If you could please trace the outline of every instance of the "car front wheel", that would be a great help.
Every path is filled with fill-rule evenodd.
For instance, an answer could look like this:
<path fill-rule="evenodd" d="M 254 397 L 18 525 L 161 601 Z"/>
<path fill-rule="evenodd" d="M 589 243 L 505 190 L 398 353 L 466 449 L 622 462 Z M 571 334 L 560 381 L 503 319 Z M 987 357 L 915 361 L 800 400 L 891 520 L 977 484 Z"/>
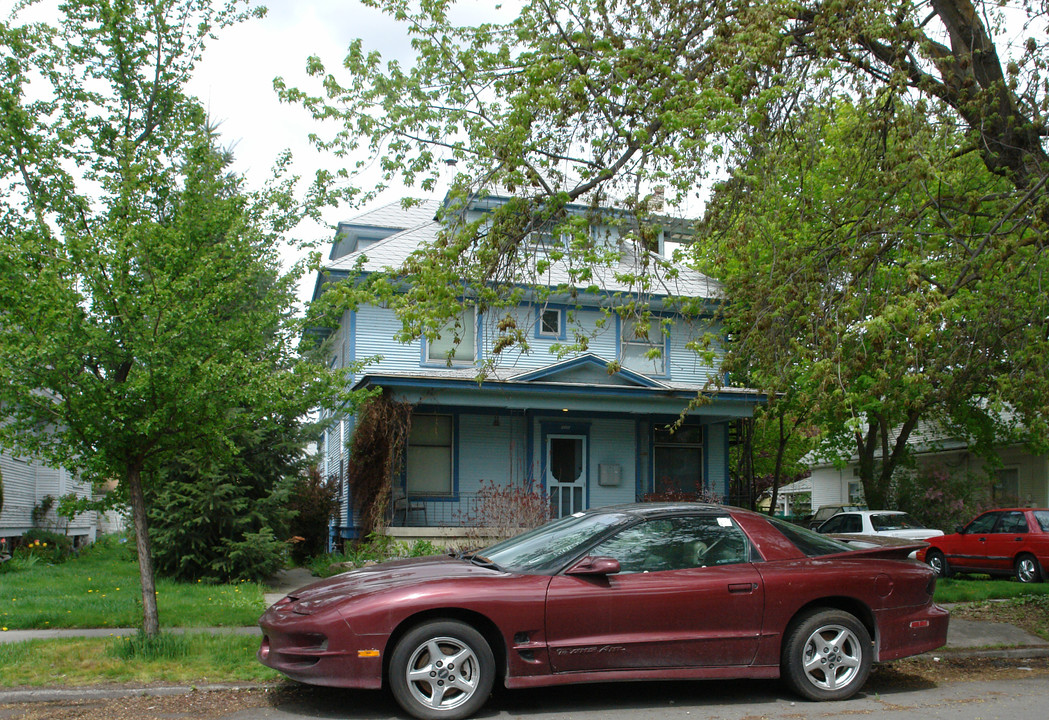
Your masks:
<path fill-rule="evenodd" d="M 1018 557 L 1015 563 L 1015 575 L 1017 580 L 1023 583 L 1030 583 L 1041 582 L 1043 578 L 1043 573 L 1039 562 L 1034 556 L 1026 554 Z"/>
<path fill-rule="evenodd" d="M 841 700 L 853 696 L 865 683 L 871 669 L 873 649 L 869 633 L 864 625 L 850 613 L 833 609 L 822 609 L 802 617 L 787 635 L 782 654 L 782 674 L 794 691 L 811 700 Z"/>
<path fill-rule="evenodd" d="M 945 578 L 950 577 L 951 571 L 948 562 L 942 552 L 934 549 L 929 551 L 926 556 L 926 562 L 936 573 L 940 577 Z"/>
<path fill-rule="evenodd" d="M 492 689 L 495 673 L 494 655 L 488 643 L 478 631 L 465 623 L 448 620 L 425 623 L 409 631 L 397 644 L 390 659 L 389 684 L 394 698 L 406 712 L 422 720 L 459 720 L 475 713 L 485 703 Z"/>

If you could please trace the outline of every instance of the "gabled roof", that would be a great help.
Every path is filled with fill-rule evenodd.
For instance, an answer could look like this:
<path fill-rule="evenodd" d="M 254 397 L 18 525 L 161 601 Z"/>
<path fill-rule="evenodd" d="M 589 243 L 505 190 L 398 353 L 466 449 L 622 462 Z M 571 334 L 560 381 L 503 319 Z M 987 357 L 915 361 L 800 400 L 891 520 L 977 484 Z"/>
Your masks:
<path fill-rule="evenodd" d="M 535 381 L 554 382 L 566 382 L 576 384 L 615 385 L 669 389 L 668 385 L 626 368 L 622 368 L 611 374 L 608 370 L 610 362 L 592 353 L 588 353 L 577 357 L 558 362 L 548 366 L 510 377 L 514 382 L 531 382 Z"/>
<path fill-rule="evenodd" d="M 604 295 L 615 293 L 637 294 L 637 285 L 628 278 L 644 267 L 649 278 L 646 294 L 654 298 L 681 297 L 716 300 L 722 296 L 721 283 L 684 265 L 668 265 L 666 261 L 651 253 L 638 253 L 632 245 L 622 245 L 618 265 L 594 268 L 591 279 L 585 283 L 573 280 L 573 267 L 569 258 L 551 264 L 544 272 L 528 277 L 519 277 L 517 282 L 522 288 L 538 284 L 550 288 L 565 285 L 594 286 Z M 429 202 L 405 211 L 398 203 L 393 203 L 340 224 L 340 227 L 359 227 L 369 223 L 381 223 L 382 227 L 401 227 L 405 229 L 355 252 L 351 252 L 328 263 L 325 269 L 331 280 L 339 280 L 355 272 L 380 272 L 400 267 L 411 253 L 435 241 L 443 226 L 432 218 L 440 203 Z M 319 280 L 313 298 L 318 296 L 325 278 Z"/>

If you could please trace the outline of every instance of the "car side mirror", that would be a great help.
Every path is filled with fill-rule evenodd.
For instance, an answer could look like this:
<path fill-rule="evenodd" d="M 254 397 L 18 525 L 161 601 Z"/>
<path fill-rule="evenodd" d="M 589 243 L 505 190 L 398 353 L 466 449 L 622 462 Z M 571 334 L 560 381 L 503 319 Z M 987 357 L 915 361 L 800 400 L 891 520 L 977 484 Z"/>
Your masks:
<path fill-rule="evenodd" d="M 620 573 L 620 563 L 615 558 L 604 556 L 593 557 L 589 556 L 582 559 L 569 569 L 566 573 L 568 575 L 605 575 Z"/>
<path fill-rule="evenodd" d="M 965 529 L 964 527 L 960 525 L 956 525 L 955 528 L 955 533 L 959 534 L 963 534 L 965 533 Z"/>

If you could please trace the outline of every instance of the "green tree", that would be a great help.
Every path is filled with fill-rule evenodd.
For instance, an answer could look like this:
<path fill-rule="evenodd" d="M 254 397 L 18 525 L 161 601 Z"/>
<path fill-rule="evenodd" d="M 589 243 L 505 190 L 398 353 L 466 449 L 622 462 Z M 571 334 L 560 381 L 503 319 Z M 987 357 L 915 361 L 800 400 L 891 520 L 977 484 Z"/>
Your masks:
<path fill-rule="evenodd" d="M 892 503 L 893 473 L 907 461 L 908 440 L 924 418 L 966 429 L 964 437 L 985 438 L 1006 407 L 1038 417 L 1045 407 L 1011 391 L 1020 382 L 1045 388 L 1046 372 L 1031 373 L 1036 357 L 1046 351 L 1044 332 L 1049 303 L 1043 293 L 1026 292 L 1029 281 L 1049 270 L 1047 259 L 1035 247 L 1024 247 L 1027 228 L 995 227 L 1003 213 L 1002 198 L 1010 197 L 1008 181 L 990 172 L 973 153 L 958 152 L 961 142 L 949 124 L 928 124 L 928 110 L 899 100 L 891 107 L 840 100 L 807 107 L 782 128 L 764 134 L 745 164 L 714 193 L 702 243 L 711 265 L 719 268 L 732 302 L 726 309 L 726 321 L 736 345 L 728 367 L 755 367 L 757 382 L 784 394 L 824 430 L 838 457 L 857 455 L 867 501 L 874 508 Z M 1000 245 L 1001 251 L 977 255 L 979 244 Z M 883 115 L 883 127 L 871 127 L 870 114 Z"/>
<path fill-rule="evenodd" d="M 149 525 L 157 572 L 184 581 L 230 582 L 240 580 L 263 581 L 283 566 L 288 554 L 289 524 L 294 513 L 293 500 L 294 484 L 304 463 L 305 434 L 296 417 L 256 422 L 254 427 L 238 423 L 237 433 L 229 438 L 237 449 L 235 456 L 215 456 L 209 451 L 192 448 L 148 474 L 145 492 L 149 507 Z"/>
<path fill-rule="evenodd" d="M 1049 203 L 1045 111 L 1049 96 L 1045 3 L 937 0 L 928 3 L 840 0 L 531 0 L 510 22 L 461 27 L 451 20 L 449 0 L 371 0 L 404 22 L 418 55 L 413 64 L 386 63 L 359 40 L 351 44 L 344 72 L 330 72 L 314 57 L 308 67 L 322 83 L 318 93 L 278 85 L 286 99 L 303 103 L 317 118 L 342 120 L 342 131 L 321 141 L 324 148 L 380 154 L 388 178 L 434 187 L 446 160 L 459 162 L 452 200 L 504 187 L 521 198 L 471 226 L 452 223 L 434 250 L 406 265 L 421 296 L 402 311 L 408 333 L 424 332 L 455 314 L 452 279 L 476 288 L 481 303 L 515 302 L 511 287 L 537 265 L 520 242 L 527 232 L 553 224 L 556 232 L 572 232 L 564 204 L 602 205 L 617 197 L 631 213 L 623 219 L 637 250 L 648 250 L 661 220 L 648 210 L 657 185 L 666 185 L 671 207 L 718 189 L 705 223 L 705 243 L 685 254 L 716 277 L 729 277 L 727 329 L 738 349 L 728 367 L 752 366 L 757 388 L 791 394 L 792 408 L 831 424 L 843 454 L 859 453 L 869 503 L 888 502 L 891 474 L 906 453 L 906 440 L 922 418 L 939 415 L 959 427 L 989 426 L 1001 408 L 1013 408 L 1043 444 L 1049 436 L 1044 259 Z M 604 259 L 581 239 L 573 247 L 572 281 L 558 292 L 593 291 Z M 643 299 L 652 275 L 673 271 L 640 251 L 636 284 Z M 505 327 L 505 343 L 522 343 L 515 327 Z"/>
<path fill-rule="evenodd" d="M 0 59 L 5 69 L 0 86 L 0 174 L 4 187 L 0 202 L 0 395 L 5 417 L 0 433 L 5 443 L 78 471 L 91 480 L 118 479 L 131 504 L 142 589 L 144 632 L 159 632 L 144 477 L 190 449 L 219 463 L 236 455 L 238 433 L 297 417 L 327 397 L 332 379 L 323 366 L 294 356 L 299 333 L 291 314 L 297 272 L 281 274 L 277 252 L 283 236 L 303 214 L 283 175 L 259 192 L 247 192 L 228 170 L 228 155 L 218 150 L 200 104 L 183 89 L 206 40 L 213 31 L 247 16 L 238 2 L 217 5 L 201 0 L 155 0 L 145 3 L 102 0 L 72 0 L 63 4 L 60 23 L 0 24 Z"/>

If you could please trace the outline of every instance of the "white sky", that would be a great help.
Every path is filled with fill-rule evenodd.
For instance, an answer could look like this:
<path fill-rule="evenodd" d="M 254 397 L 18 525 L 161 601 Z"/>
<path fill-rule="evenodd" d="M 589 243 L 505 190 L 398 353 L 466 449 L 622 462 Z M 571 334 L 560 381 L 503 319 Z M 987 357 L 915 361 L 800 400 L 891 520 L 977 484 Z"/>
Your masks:
<path fill-rule="evenodd" d="M 219 122 L 223 144 L 233 147 L 237 170 L 246 176 L 251 186 L 258 187 L 268 176 L 275 157 L 285 149 L 292 149 L 296 169 L 306 182 L 321 167 L 336 169 L 336 159 L 317 152 L 309 143 L 308 134 L 318 128 L 304 108 L 280 103 L 273 88 L 273 79 L 283 77 L 289 86 L 299 86 L 316 91 L 317 83 L 305 74 L 306 58 L 317 54 L 328 68 L 340 68 L 349 43 L 357 37 L 365 38 L 368 45 L 380 50 L 385 58 L 409 61 L 412 49 L 402 27 L 389 17 L 354 0 L 271 0 L 262 3 L 270 9 L 265 18 L 249 21 L 221 32 L 209 45 L 188 90 L 199 97 L 215 122 Z M 349 207 L 326 210 L 326 226 L 302 225 L 299 240 L 330 241 L 336 223 L 359 213 Z M 400 187 L 386 192 L 377 204 L 397 200 L 408 192 Z M 313 290 L 314 276 L 304 277 L 299 298 L 305 301 Z"/>
<path fill-rule="evenodd" d="M 299 86 L 317 93 L 318 82 L 305 74 L 306 58 L 317 54 L 329 70 L 340 69 L 350 42 L 363 37 L 366 49 L 380 50 L 385 61 L 397 58 L 404 66 L 412 63 L 413 52 L 403 25 L 374 9 L 365 7 L 357 0 L 255 0 L 269 9 L 266 17 L 225 30 L 209 44 L 189 90 L 203 101 L 214 121 L 218 121 L 224 144 L 233 146 L 237 169 L 256 187 L 266 179 L 274 159 L 285 148 L 291 149 L 296 161 L 295 169 L 306 179 L 319 167 L 337 169 L 336 158 L 321 155 L 308 143 L 308 135 L 318 127 L 302 107 L 280 104 L 273 89 L 273 79 L 282 76 L 289 87 Z M 497 14 L 506 19 L 509 13 L 494 0 L 459 0 L 455 13 L 465 24 L 493 20 Z M 303 226 L 300 239 L 319 239 L 326 242 L 333 237 L 335 223 L 360 213 L 350 207 L 326 211 L 327 227 Z M 418 188 L 391 187 L 365 210 L 408 196 L 426 197 Z M 315 279 L 310 275 L 303 280 L 299 298 L 307 300 Z M 368 175 L 362 176 L 359 183 L 369 183 Z M 357 158 L 350 158 L 345 164 L 352 166 Z"/>

